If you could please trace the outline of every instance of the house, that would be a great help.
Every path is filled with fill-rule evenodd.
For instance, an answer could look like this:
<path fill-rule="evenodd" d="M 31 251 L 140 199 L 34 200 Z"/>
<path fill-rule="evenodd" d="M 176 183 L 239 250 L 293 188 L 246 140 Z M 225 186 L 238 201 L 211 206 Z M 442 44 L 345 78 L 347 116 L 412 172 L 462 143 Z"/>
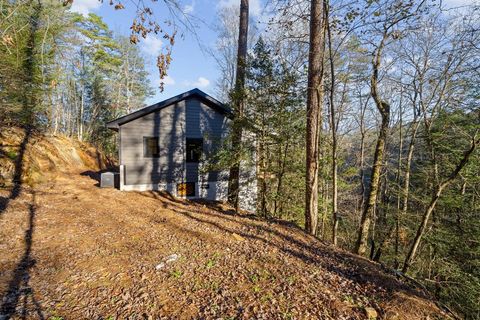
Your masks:
<path fill-rule="evenodd" d="M 221 145 L 222 140 L 227 136 L 229 128 L 233 115 L 229 108 L 217 100 L 198 89 L 194 89 L 166 100 L 144 108 L 107 123 L 107 127 L 118 132 L 119 142 L 120 189 L 126 191 L 165 190 L 175 196 L 191 199 L 201 198 L 211 200 L 223 201 L 227 199 L 228 179 L 228 171 L 205 171 L 204 166 L 205 162 Z M 243 188 L 250 189 L 240 193 L 241 208 L 254 209 L 256 185 Z M 253 177 L 243 174 L 244 183 L 253 183 Z M 248 200 L 242 200 L 246 195 Z"/>

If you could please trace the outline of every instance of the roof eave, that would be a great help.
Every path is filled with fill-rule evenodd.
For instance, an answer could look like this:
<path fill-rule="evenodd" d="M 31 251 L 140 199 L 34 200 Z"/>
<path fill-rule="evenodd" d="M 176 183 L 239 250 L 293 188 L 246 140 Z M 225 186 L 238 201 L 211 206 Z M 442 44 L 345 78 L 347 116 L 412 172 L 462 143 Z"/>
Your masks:
<path fill-rule="evenodd" d="M 189 91 L 183 93 L 176 96 L 163 101 L 144 108 L 124 116 L 116 119 L 107 123 L 107 128 L 117 131 L 121 125 L 134 120 L 162 108 L 166 107 L 183 100 L 193 95 L 196 95 L 210 103 L 212 108 L 216 109 L 218 113 L 219 112 L 225 114 L 228 118 L 233 119 L 234 116 L 231 110 L 224 104 L 200 90 L 196 88 Z"/>

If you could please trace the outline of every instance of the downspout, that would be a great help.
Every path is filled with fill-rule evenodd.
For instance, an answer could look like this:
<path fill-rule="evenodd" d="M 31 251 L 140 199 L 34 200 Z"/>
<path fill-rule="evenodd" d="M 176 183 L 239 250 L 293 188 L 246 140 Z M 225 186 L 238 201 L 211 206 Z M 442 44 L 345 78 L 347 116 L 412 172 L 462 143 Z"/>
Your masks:
<path fill-rule="evenodd" d="M 122 151 L 121 153 L 122 147 L 121 128 L 121 126 L 119 126 L 119 128 L 118 132 L 119 132 L 118 136 L 119 144 L 118 142 L 119 148 L 118 152 L 119 158 L 119 171 L 120 177 L 119 187 L 120 191 L 123 191 L 124 190 L 125 180 L 125 166 L 123 165 L 122 156 Z"/>

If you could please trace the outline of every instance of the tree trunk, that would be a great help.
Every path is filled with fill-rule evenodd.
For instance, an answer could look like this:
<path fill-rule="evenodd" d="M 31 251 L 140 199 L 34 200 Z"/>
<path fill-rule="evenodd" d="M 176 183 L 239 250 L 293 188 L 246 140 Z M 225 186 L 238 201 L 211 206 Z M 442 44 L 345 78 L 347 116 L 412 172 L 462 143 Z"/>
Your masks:
<path fill-rule="evenodd" d="M 305 215 L 305 230 L 310 234 L 315 235 L 317 231 L 318 215 L 318 184 L 319 162 L 319 151 L 322 113 L 323 87 L 324 55 L 325 33 L 325 27 L 323 13 L 323 5 L 321 0 L 311 0 L 310 21 L 309 61 L 308 70 L 307 109 L 306 146 L 306 192 Z"/>
<path fill-rule="evenodd" d="M 394 246 L 395 254 L 395 269 L 398 265 L 398 258 L 399 240 L 400 216 L 402 208 L 401 206 L 402 200 L 402 193 L 400 189 L 401 174 L 403 161 L 402 155 L 403 149 L 403 139 L 404 141 L 403 132 L 403 114 L 400 103 L 400 114 L 399 137 L 399 143 L 398 162 L 396 178 L 397 190 L 397 203 L 395 215 L 395 242 Z"/>
<path fill-rule="evenodd" d="M 338 173 L 337 148 L 337 130 L 336 113 L 334 101 L 335 89 L 335 75 L 334 60 L 332 48 L 332 39 L 329 21 L 329 5 L 328 0 L 324 0 L 325 22 L 328 39 L 328 50 L 330 65 L 330 90 L 329 94 L 330 116 L 331 135 L 332 143 L 332 162 L 331 166 L 332 182 L 332 242 L 334 246 L 337 246 L 337 233 L 339 220 L 338 213 L 338 189 L 337 185 Z"/>
<path fill-rule="evenodd" d="M 84 109 L 84 93 L 83 88 L 81 94 L 80 108 L 78 118 L 78 140 L 82 141 L 83 139 L 83 127 Z"/>
<path fill-rule="evenodd" d="M 395 176 L 395 180 L 397 191 L 396 207 L 394 217 L 394 224 L 387 228 L 387 218 L 389 205 L 388 196 L 388 174 L 385 174 L 385 178 L 384 199 L 386 199 L 387 205 L 387 211 L 383 216 L 383 223 L 387 231 L 383 235 L 383 237 L 379 243 L 377 250 L 373 258 L 374 261 L 379 262 L 385 246 L 391 238 L 394 230 L 396 235 L 395 240 L 395 252 L 398 252 L 399 219 L 401 208 L 401 203 L 402 195 L 400 189 L 401 174 L 402 170 L 403 158 L 403 145 L 404 141 L 403 128 L 403 87 L 400 92 L 399 111 L 399 142 L 397 162 L 397 170 Z"/>
<path fill-rule="evenodd" d="M 288 139 L 285 143 L 285 147 L 283 151 L 283 160 L 282 158 L 280 165 L 279 163 L 280 168 L 280 172 L 278 174 L 278 179 L 277 183 L 276 194 L 274 202 L 274 214 L 276 218 L 279 211 L 279 207 L 278 205 L 279 195 L 282 193 L 283 179 L 285 172 L 286 164 L 286 160 L 288 153 L 289 141 L 288 143 Z"/>
<path fill-rule="evenodd" d="M 360 94 L 360 102 L 361 106 L 360 121 L 360 132 L 361 136 L 360 143 L 360 157 L 359 161 L 360 175 L 360 186 L 361 188 L 359 206 L 358 204 L 359 211 L 363 210 L 364 205 L 365 201 L 365 167 L 364 169 L 365 163 L 365 140 L 366 136 L 365 121 L 365 114 L 369 99 L 367 98 L 364 104 L 361 101 L 361 92 Z"/>
<path fill-rule="evenodd" d="M 241 122 L 244 114 L 244 90 L 246 69 L 247 47 L 248 30 L 249 8 L 249 0 L 240 0 L 240 12 L 239 33 L 237 59 L 237 67 L 235 89 L 233 101 L 235 116 L 232 126 L 232 150 L 239 150 L 241 145 L 243 131 Z M 237 212 L 239 209 L 239 194 L 240 162 L 236 162 L 230 169 L 228 188 L 228 200 L 234 207 Z"/>
<path fill-rule="evenodd" d="M 355 253 L 360 254 L 365 254 L 367 246 L 368 234 L 372 216 L 375 208 L 379 187 L 380 177 L 383 161 L 384 152 L 390 117 L 390 108 L 389 104 L 382 100 L 378 91 L 378 74 L 381 60 L 381 56 L 384 45 L 387 38 L 387 34 L 386 32 L 378 48 L 377 49 L 372 63 L 373 69 L 371 80 L 371 95 L 375 102 L 376 106 L 380 113 L 382 118 L 379 134 L 376 145 L 369 188 L 367 198 L 362 213 L 358 235 L 355 249 Z"/>
<path fill-rule="evenodd" d="M 259 202 L 259 206 L 258 208 L 261 215 L 266 215 L 266 165 L 265 148 L 264 133 L 262 129 L 262 133 L 257 142 L 257 166 L 256 164 L 257 170 L 257 184 L 259 187 L 257 197 L 260 201 Z"/>
<path fill-rule="evenodd" d="M 379 198 L 376 203 L 382 202 L 381 209 L 377 210 L 378 212 L 377 216 L 375 221 L 376 229 L 372 230 L 372 243 L 377 240 L 376 251 L 371 252 L 370 259 L 374 261 L 379 262 L 385 246 L 391 237 L 394 230 L 395 224 L 388 225 L 388 217 L 390 210 L 390 202 L 388 196 L 390 194 L 389 187 L 388 170 L 386 170 L 382 173 L 383 181 L 380 188 L 384 190 L 379 194 Z M 387 169 L 387 161 L 385 161 L 383 167 Z"/>
<path fill-rule="evenodd" d="M 470 148 L 465 152 L 461 160 L 453 171 L 448 178 L 441 183 L 437 185 L 433 194 L 430 202 L 425 211 L 420 224 L 417 230 L 415 237 L 408 254 L 406 256 L 402 270 L 402 272 L 406 273 L 416 255 L 421 239 L 424 233 L 428 223 L 431 215 L 434 210 L 437 203 L 443 191 L 458 175 L 468 162 L 471 155 L 475 150 L 476 146 L 479 143 L 474 136 Z"/>
<path fill-rule="evenodd" d="M 396 224 L 395 247 L 395 268 L 399 268 L 399 262 L 398 258 L 400 249 L 399 250 L 400 225 L 403 219 L 406 215 L 408 208 L 410 181 L 411 166 L 415 144 L 416 135 L 419 127 L 419 123 L 415 117 L 412 124 L 412 132 L 409 144 L 405 168 L 403 187 L 401 192 L 402 198 L 401 211 L 397 217 Z"/>
<path fill-rule="evenodd" d="M 321 235 L 323 240 L 326 240 L 326 234 L 325 230 L 327 219 L 328 211 L 328 207 L 329 206 L 325 205 L 322 212 L 321 225 Z M 329 187 L 328 180 L 325 179 L 321 185 L 321 194 L 324 202 L 326 205 L 329 201 Z"/>

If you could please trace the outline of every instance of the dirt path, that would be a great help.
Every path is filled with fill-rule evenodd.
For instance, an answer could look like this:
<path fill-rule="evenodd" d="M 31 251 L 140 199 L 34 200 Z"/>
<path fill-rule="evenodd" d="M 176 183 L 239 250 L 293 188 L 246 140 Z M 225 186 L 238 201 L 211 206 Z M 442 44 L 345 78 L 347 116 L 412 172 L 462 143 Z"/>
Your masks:
<path fill-rule="evenodd" d="M 396 319 L 438 318 L 438 309 L 430 302 L 392 278 L 383 274 L 379 268 L 359 258 L 343 252 L 335 251 L 291 226 L 257 220 L 245 216 L 231 215 L 224 207 L 185 202 L 152 192 L 130 193 L 98 188 L 95 180 L 86 175 L 73 174 L 59 176 L 34 188 L 27 188 L 0 213 L 0 319 L 175 319 L 366 319 L 365 307 L 375 308 L 381 318 Z M 156 266 L 173 254 L 179 258 L 156 270 Z M 0 190 L 3 202 L 9 193 Z"/>

